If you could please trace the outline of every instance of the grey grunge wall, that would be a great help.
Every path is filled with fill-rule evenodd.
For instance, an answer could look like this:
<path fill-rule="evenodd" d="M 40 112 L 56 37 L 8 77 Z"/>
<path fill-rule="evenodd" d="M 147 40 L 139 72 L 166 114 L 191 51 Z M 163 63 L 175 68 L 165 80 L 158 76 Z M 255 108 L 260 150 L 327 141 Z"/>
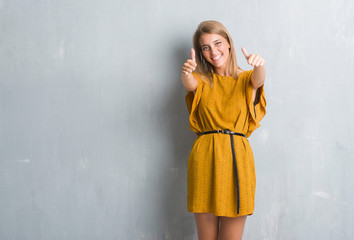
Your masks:
<path fill-rule="evenodd" d="M 280 1 L 240 0 L 201 1 L 79 0 L 40 0 L 36 1 L 0 0 L 0 240 L 124 239 L 198 239 L 193 214 L 187 211 L 187 161 L 195 136 L 189 129 L 188 114 L 184 98 L 186 93 L 180 81 L 180 72 L 183 62 L 189 57 L 194 30 L 201 21 L 213 19 L 223 23 L 233 37 L 237 58 L 242 69 L 250 70 L 241 52 L 242 45 L 251 53 L 257 53 L 265 59 L 267 72 L 265 91 L 267 102 L 267 113 L 261 124 L 249 139 L 255 159 L 257 181 L 255 213 L 247 219 L 244 239 L 284 240 L 307 239 L 354 239 L 353 181 L 354 157 L 353 101 L 354 51 L 354 2 L 347 0 Z"/>

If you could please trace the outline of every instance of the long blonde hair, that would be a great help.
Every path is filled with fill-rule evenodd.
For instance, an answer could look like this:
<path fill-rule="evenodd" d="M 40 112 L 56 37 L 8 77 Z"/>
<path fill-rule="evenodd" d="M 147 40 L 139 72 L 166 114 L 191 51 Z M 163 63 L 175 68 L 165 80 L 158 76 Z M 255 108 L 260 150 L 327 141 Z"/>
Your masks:
<path fill-rule="evenodd" d="M 211 20 L 209 21 L 204 21 L 199 24 L 193 37 L 193 43 L 196 55 L 196 61 L 197 65 L 196 72 L 200 74 L 202 79 L 208 80 L 211 86 L 213 82 L 213 74 L 215 70 L 212 64 L 207 61 L 203 55 L 202 50 L 200 43 L 200 39 L 203 34 L 216 34 L 220 35 L 225 38 L 228 42 L 230 46 L 230 51 L 228 65 L 228 69 L 230 74 L 236 79 L 238 79 L 238 69 L 242 69 L 238 65 L 237 61 L 234 47 L 232 39 L 226 28 L 219 22 Z"/>

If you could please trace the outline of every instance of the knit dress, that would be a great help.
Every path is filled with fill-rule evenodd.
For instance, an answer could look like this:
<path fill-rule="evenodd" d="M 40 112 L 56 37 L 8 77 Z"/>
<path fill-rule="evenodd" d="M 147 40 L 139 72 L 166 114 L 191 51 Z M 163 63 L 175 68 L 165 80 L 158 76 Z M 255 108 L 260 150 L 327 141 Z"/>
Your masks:
<path fill-rule="evenodd" d="M 199 213 L 203 212 L 212 213 L 217 216 L 233 217 L 253 214 L 254 209 L 256 182 L 254 159 L 251 147 L 247 138 L 260 125 L 259 123 L 265 114 L 266 101 L 263 86 L 259 88 L 255 105 L 252 98 L 253 90 L 251 79 L 253 70 L 241 72 L 237 80 L 230 76 L 221 76 L 213 73 L 213 87 L 201 79 L 197 73 L 192 73 L 198 80 L 196 92 L 188 91 L 185 99 L 189 113 L 190 129 L 196 133 L 197 137 L 194 142 L 188 159 L 187 174 L 187 203 L 188 211 Z M 226 129 L 247 135 L 245 137 L 233 135 L 239 185 L 239 212 L 237 215 L 237 203 L 238 199 L 236 186 L 230 135 L 217 133 L 198 136 L 199 133 L 219 129 Z"/>

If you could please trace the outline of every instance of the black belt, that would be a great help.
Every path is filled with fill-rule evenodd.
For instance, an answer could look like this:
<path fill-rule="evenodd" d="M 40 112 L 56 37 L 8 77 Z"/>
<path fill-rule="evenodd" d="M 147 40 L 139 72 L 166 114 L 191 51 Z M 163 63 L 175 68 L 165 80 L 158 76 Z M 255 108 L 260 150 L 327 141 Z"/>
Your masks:
<path fill-rule="evenodd" d="M 244 137 L 246 137 L 246 135 L 241 133 L 233 132 L 227 129 L 224 130 L 220 129 L 221 130 L 216 130 L 203 132 L 199 134 L 199 136 L 201 135 L 214 133 L 229 134 L 230 136 L 232 152 L 234 169 L 235 169 L 236 188 L 237 192 L 237 214 L 239 214 L 240 207 L 240 203 L 239 184 L 238 174 L 236 160 L 234 145 L 234 140 L 232 135 L 236 135 Z"/>

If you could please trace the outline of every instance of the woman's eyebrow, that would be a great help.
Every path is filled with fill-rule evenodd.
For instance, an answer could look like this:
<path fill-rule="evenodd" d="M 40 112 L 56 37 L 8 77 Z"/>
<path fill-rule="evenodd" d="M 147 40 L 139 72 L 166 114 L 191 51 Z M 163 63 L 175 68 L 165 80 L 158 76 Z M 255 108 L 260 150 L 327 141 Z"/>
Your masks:
<path fill-rule="evenodd" d="M 213 43 L 220 41 L 218 38 L 217 40 L 213 41 Z M 202 47 L 206 45 L 208 44 L 203 44 L 201 45 Z"/>

